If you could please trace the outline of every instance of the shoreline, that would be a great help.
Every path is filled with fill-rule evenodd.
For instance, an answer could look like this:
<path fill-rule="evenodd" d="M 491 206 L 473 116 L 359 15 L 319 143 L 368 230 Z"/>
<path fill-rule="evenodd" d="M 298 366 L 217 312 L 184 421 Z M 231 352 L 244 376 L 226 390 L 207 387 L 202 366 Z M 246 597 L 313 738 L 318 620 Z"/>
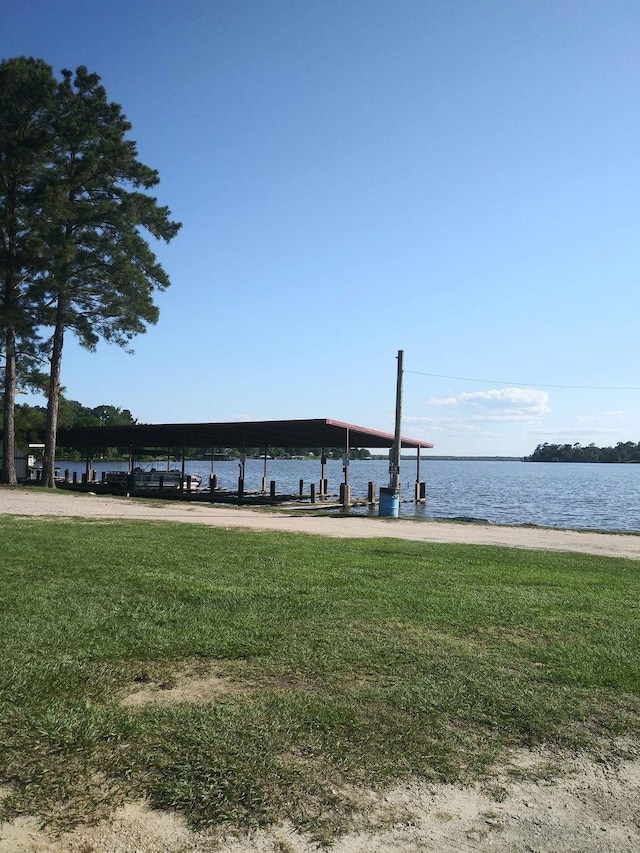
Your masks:
<path fill-rule="evenodd" d="M 397 538 L 430 543 L 470 544 L 554 551 L 564 551 L 640 560 L 640 535 L 527 526 L 511 526 L 462 521 L 373 518 L 366 516 L 315 516 L 285 509 L 267 512 L 241 507 L 228 507 L 216 504 L 171 502 L 148 499 L 73 493 L 19 486 L 2 486 L 0 490 L 0 515 L 40 517 L 74 517 L 193 523 L 219 527 L 312 534 L 342 538 Z"/>

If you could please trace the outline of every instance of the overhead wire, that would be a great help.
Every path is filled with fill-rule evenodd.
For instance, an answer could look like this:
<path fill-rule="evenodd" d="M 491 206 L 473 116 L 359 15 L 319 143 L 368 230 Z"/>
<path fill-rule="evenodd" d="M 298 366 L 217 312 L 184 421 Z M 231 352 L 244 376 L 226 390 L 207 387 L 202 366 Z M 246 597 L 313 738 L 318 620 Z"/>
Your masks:
<path fill-rule="evenodd" d="M 492 379 L 484 379 L 438 374 L 420 371 L 410 370 L 405 368 L 404 372 L 416 375 L 453 380 L 486 384 L 492 384 L 510 386 L 520 386 L 542 388 L 573 389 L 578 390 L 621 391 L 640 391 L 640 387 L 633 386 L 629 387 L 602 386 L 582 385 L 539 383 L 500 380 Z"/>

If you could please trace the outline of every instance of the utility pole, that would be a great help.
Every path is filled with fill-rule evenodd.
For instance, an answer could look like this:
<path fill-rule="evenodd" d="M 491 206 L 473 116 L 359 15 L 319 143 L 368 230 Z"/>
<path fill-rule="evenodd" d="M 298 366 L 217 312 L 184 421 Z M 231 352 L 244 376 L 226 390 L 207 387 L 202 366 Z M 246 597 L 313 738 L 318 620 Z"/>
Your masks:
<path fill-rule="evenodd" d="M 401 446 L 401 420 L 402 398 L 403 366 L 403 350 L 399 350 L 397 358 L 397 376 L 396 399 L 395 426 L 394 442 L 391 455 L 389 468 L 390 478 L 390 489 L 399 490 L 400 486 L 400 468 Z"/>

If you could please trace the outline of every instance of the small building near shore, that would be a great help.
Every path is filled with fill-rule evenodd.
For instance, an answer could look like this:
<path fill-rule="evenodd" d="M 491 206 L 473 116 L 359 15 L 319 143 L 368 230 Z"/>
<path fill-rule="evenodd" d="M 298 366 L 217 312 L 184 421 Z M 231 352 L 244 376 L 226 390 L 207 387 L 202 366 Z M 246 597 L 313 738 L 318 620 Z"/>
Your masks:
<path fill-rule="evenodd" d="M 27 480 L 29 459 L 27 454 L 24 449 L 16 445 L 14 459 L 15 459 L 16 475 L 18 480 Z M 0 437 L 0 481 L 4 480 L 3 459 L 4 455 L 3 448 L 3 439 Z"/>

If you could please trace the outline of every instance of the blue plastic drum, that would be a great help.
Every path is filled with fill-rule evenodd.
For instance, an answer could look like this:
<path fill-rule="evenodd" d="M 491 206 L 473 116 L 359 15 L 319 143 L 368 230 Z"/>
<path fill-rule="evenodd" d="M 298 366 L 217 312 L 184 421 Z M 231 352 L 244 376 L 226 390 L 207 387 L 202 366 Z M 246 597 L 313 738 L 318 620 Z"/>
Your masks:
<path fill-rule="evenodd" d="M 399 515 L 399 491 L 400 490 L 388 487 L 380 487 L 379 508 L 379 517 L 393 517 L 397 518 Z"/>

